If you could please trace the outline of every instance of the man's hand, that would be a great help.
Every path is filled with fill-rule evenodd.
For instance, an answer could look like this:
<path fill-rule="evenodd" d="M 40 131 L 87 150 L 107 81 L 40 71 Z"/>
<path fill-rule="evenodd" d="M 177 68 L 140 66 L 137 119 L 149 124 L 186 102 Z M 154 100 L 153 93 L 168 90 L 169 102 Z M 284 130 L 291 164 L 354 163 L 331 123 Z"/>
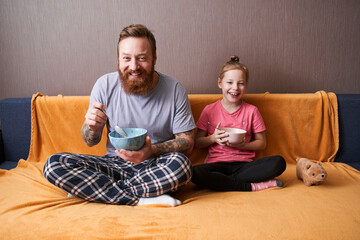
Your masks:
<path fill-rule="evenodd" d="M 107 119 L 106 115 L 99 109 L 105 110 L 105 106 L 102 104 L 98 102 L 94 102 L 90 108 L 88 110 L 85 117 L 85 121 L 84 123 L 94 132 L 96 132 L 98 128 L 103 127 L 105 124 Z"/>
<path fill-rule="evenodd" d="M 100 142 L 103 128 L 106 122 L 107 118 L 106 115 L 99 109 L 105 109 L 104 105 L 98 102 L 94 102 L 90 108 L 88 110 L 85 116 L 85 120 L 82 127 L 82 136 L 85 143 L 89 146 L 93 146 Z"/>
<path fill-rule="evenodd" d="M 126 161 L 132 162 L 136 164 L 140 163 L 145 160 L 150 158 L 153 157 L 153 152 L 152 147 L 151 140 L 149 136 L 147 136 L 145 142 L 144 146 L 139 150 L 137 151 L 130 151 L 122 149 L 120 150 L 115 150 L 115 153 L 121 158 Z"/>

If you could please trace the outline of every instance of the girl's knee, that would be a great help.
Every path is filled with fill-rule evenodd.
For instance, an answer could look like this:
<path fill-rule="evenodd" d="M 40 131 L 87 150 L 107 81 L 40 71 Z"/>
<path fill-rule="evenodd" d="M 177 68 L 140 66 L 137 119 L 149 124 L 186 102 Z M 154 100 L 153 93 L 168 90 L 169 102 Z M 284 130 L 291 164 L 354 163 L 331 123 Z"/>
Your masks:
<path fill-rule="evenodd" d="M 201 166 L 203 165 L 195 165 L 197 166 L 193 166 L 193 177 L 196 177 L 200 175 L 200 176 L 203 175 L 205 169 Z"/>
<path fill-rule="evenodd" d="M 276 162 L 277 169 L 281 169 L 283 173 L 284 170 L 285 172 L 286 166 L 286 160 L 281 156 L 280 155 L 276 155 L 275 157 L 274 155 L 274 162 Z"/>
<path fill-rule="evenodd" d="M 202 170 L 201 172 L 202 168 L 198 165 L 194 166 L 193 166 L 192 170 L 193 170 L 191 181 L 196 184 L 199 184 L 199 175 L 201 178 L 202 173 L 201 175 Z"/>

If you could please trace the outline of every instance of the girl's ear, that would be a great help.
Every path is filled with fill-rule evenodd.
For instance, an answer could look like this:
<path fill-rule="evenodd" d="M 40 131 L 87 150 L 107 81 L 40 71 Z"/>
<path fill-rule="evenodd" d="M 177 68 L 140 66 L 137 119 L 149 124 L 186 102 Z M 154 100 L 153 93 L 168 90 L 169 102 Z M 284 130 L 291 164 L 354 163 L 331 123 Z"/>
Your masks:
<path fill-rule="evenodd" d="M 222 84 L 222 79 L 218 78 L 218 86 L 221 90 L 222 89 L 221 82 Z"/>

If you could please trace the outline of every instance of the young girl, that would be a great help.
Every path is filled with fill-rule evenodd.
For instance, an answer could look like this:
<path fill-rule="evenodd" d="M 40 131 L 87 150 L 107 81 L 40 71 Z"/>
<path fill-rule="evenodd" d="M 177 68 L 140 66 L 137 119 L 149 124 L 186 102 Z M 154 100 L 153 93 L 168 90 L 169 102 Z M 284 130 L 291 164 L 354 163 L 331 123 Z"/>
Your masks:
<path fill-rule="evenodd" d="M 273 179 L 283 173 L 286 167 L 286 161 L 280 156 L 271 156 L 256 160 L 252 159 L 256 156 L 254 151 L 265 149 L 266 145 L 265 125 L 260 113 L 256 107 L 243 101 L 242 98 L 246 92 L 249 75 L 248 69 L 244 64 L 240 63 L 238 56 L 232 56 L 230 61 L 226 62 L 223 66 L 219 74 L 218 85 L 222 92 L 223 98 L 205 107 L 197 123 L 198 130 L 196 137 L 195 146 L 199 148 L 208 148 L 208 154 L 205 160 L 205 164 L 198 165 L 193 167 L 193 173 L 192 182 L 203 188 L 219 191 L 257 191 L 273 187 L 283 187 L 282 181 Z M 222 127 L 230 127 L 243 129 L 247 131 L 246 135 L 241 143 L 236 144 L 232 144 L 223 139 L 229 135 L 226 132 L 218 129 Z"/>

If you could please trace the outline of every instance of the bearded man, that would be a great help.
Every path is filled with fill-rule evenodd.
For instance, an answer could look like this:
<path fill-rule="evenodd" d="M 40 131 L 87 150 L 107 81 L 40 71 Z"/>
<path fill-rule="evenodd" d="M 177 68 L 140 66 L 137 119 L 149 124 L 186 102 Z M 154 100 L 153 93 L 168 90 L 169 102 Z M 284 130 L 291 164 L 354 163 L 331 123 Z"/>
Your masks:
<path fill-rule="evenodd" d="M 136 127 L 147 129 L 148 133 L 144 146 L 139 151 L 116 150 L 107 138 L 107 152 L 106 156 L 96 156 L 68 153 L 61 153 L 53 155 L 48 159 L 44 167 L 44 176 L 53 184 L 67 191 L 70 196 L 75 196 L 90 201 L 114 204 L 133 205 L 162 204 L 173 206 L 181 204 L 179 200 L 175 199 L 166 193 L 175 191 L 190 180 L 192 173 L 192 168 L 188 157 L 192 152 L 194 144 L 194 132 L 195 126 L 188 98 L 184 87 L 175 79 L 154 70 L 157 58 L 156 51 L 156 42 L 152 32 L 142 25 L 137 24 L 125 27 L 120 34 L 118 45 L 118 71 L 104 75 L 97 80 L 91 92 L 89 106 L 82 129 L 82 136 L 85 143 L 91 147 L 100 142 L 104 125 L 109 134 L 116 127 L 110 123 L 102 110 L 106 110 L 107 115 L 111 117 L 117 125 L 125 128 Z"/>

